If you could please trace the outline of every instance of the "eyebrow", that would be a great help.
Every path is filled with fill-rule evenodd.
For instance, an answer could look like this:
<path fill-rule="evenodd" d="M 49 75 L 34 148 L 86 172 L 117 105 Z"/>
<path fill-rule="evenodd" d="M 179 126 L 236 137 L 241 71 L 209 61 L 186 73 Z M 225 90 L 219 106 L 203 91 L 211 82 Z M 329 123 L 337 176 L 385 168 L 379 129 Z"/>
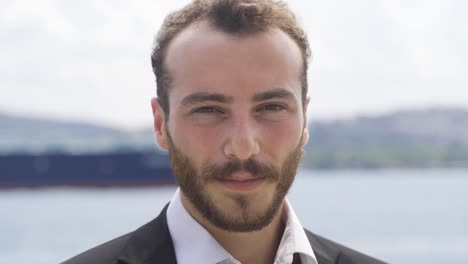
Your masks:
<path fill-rule="evenodd" d="M 294 96 L 290 91 L 280 88 L 278 88 L 276 89 L 260 93 L 257 94 L 253 96 L 253 100 L 254 102 L 258 102 L 270 99 L 277 98 L 291 99 L 295 97 Z"/>
<path fill-rule="evenodd" d="M 187 96 L 180 102 L 184 106 L 202 103 L 210 101 L 212 102 L 227 103 L 232 103 L 234 100 L 232 96 L 227 96 L 219 93 L 200 92 L 194 93 Z M 281 88 L 277 88 L 272 90 L 259 93 L 254 95 L 252 99 L 253 102 L 259 102 L 275 98 L 280 98 L 291 99 L 295 97 L 291 92 Z"/>
<path fill-rule="evenodd" d="M 199 92 L 200 93 L 196 93 L 186 96 L 181 102 L 182 105 L 189 105 L 201 103 L 209 101 L 224 103 L 230 103 L 233 101 L 233 97 L 229 96 L 226 96 L 222 94 L 217 93 Z"/>

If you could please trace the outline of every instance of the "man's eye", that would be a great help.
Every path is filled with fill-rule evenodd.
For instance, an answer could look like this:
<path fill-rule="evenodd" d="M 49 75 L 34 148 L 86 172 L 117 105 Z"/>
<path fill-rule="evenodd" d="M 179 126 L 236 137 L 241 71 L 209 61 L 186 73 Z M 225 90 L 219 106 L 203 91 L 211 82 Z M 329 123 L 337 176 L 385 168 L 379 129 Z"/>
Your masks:
<path fill-rule="evenodd" d="M 279 104 L 267 104 L 262 106 L 257 109 L 259 111 L 274 111 L 272 112 L 284 110 L 287 108 L 283 105 Z"/>
<path fill-rule="evenodd" d="M 192 112 L 197 113 L 223 113 L 220 110 L 214 107 L 201 107 L 196 109 Z"/>

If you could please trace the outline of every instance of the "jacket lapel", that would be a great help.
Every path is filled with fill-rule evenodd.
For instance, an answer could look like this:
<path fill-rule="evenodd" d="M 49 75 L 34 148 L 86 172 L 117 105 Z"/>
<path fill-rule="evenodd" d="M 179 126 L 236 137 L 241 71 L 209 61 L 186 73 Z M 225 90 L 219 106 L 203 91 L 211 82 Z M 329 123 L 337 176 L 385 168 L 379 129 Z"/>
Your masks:
<path fill-rule="evenodd" d="M 312 247 L 314 253 L 319 264 L 331 264 L 336 263 L 337 260 L 340 253 L 339 249 L 333 246 L 333 244 L 327 243 L 328 240 L 317 235 L 305 229 L 304 229 L 308 239 Z"/>
<path fill-rule="evenodd" d="M 118 258 L 116 263 L 135 264 L 152 264 L 156 263 L 167 264 L 176 264 L 176 259 L 172 241 L 168 228 L 166 214 L 168 205 L 166 205 L 160 214 L 160 215 L 150 222 L 133 232 L 127 244 Z"/>

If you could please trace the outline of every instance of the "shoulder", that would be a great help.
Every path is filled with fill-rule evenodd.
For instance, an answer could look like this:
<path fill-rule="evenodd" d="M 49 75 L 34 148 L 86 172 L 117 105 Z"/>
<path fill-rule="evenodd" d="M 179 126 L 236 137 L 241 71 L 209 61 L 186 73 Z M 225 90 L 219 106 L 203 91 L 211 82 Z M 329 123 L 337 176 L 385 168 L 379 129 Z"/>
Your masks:
<path fill-rule="evenodd" d="M 326 263 L 349 264 L 381 264 L 386 263 L 381 261 L 357 251 L 320 236 L 313 233 L 305 229 L 305 232 L 307 236 L 319 263 Z"/>
<path fill-rule="evenodd" d="M 116 263 L 116 260 L 121 252 L 125 247 L 132 233 L 124 235 L 88 250 L 62 263 L 63 264 L 93 264 L 98 263 L 107 264 Z"/>
<path fill-rule="evenodd" d="M 132 263 L 175 263 L 175 255 L 170 234 L 167 227 L 166 216 L 167 204 L 158 217 L 134 231 L 86 251 L 62 263 L 63 264 L 97 264 Z"/>

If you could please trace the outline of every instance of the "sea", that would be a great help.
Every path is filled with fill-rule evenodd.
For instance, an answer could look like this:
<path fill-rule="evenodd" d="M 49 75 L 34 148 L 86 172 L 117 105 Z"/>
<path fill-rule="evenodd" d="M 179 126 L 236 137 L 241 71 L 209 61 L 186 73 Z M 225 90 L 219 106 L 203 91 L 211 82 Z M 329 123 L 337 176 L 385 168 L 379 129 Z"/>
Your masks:
<path fill-rule="evenodd" d="M 313 232 L 390 263 L 413 264 L 433 264 L 437 263 L 468 264 L 468 169 L 392 170 L 355 170 L 321 171 L 300 169 L 288 197 L 303 225 Z M 170 199 L 176 186 L 131 188 L 57 188 L 0 190 L 0 264 L 45 264 L 58 263 L 82 251 L 130 231 L 153 219 Z"/>

